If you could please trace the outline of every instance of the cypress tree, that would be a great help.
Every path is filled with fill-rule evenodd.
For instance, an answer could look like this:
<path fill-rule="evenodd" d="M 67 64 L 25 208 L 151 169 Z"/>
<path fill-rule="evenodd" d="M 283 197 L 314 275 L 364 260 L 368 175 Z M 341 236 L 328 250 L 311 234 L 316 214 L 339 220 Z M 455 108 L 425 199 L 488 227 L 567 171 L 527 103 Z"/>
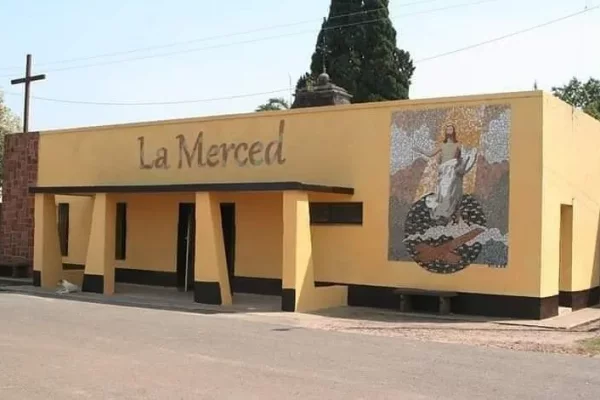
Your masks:
<path fill-rule="evenodd" d="M 305 88 L 309 87 L 309 89 L 313 85 L 315 80 L 311 73 L 307 72 L 298 79 L 296 86 L 296 90 Z"/>
<path fill-rule="evenodd" d="M 323 60 L 325 60 L 325 67 L 333 82 L 349 91 L 353 96 L 352 102 L 356 103 L 402 99 L 407 99 L 409 95 L 409 88 L 415 68 L 408 52 L 396 47 L 396 32 L 389 17 L 389 0 L 331 0 L 329 15 L 324 21 L 318 36 L 316 48 L 311 60 L 310 73 L 299 79 L 297 88 L 304 87 L 307 81 L 314 80 L 324 70 Z"/>
<path fill-rule="evenodd" d="M 312 56 L 310 68 L 310 74 L 313 80 L 325 69 L 335 83 L 352 92 L 356 90 L 356 81 L 360 73 L 360 52 L 357 46 L 362 20 L 362 0 L 331 0 L 328 18 L 324 19 L 321 29 L 317 38 L 316 48 Z"/>
<path fill-rule="evenodd" d="M 362 50 L 363 62 L 355 96 L 355 102 L 367 102 L 405 99 L 409 98 L 409 88 L 415 68 L 408 52 L 397 48 L 396 41 L 396 32 L 389 17 L 389 0 L 364 0 L 363 10 L 365 11 L 365 23 L 362 27 L 364 31 L 364 42 L 361 46 Z"/>

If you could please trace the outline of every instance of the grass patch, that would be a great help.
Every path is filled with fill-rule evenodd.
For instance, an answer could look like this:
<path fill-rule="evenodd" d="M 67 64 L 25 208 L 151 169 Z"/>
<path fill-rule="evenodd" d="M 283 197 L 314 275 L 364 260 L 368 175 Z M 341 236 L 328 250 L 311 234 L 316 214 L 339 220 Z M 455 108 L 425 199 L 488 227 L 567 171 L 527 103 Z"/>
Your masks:
<path fill-rule="evenodd" d="M 581 349 L 583 350 L 587 353 L 591 355 L 600 355 L 600 337 L 593 337 L 595 338 L 591 338 L 580 340 L 578 343 Z"/>

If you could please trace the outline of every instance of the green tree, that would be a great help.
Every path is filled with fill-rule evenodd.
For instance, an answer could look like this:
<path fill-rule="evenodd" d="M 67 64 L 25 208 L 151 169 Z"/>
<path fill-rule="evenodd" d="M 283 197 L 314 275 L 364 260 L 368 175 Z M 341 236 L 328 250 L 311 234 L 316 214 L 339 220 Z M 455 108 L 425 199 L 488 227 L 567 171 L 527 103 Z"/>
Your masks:
<path fill-rule="evenodd" d="M 402 99 L 408 98 L 411 79 L 415 69 L 409 53 L 396 47 L 396 32 L 389 17 L 389 0 L 332 0 L 328 17 L 324 21 L 318 36 L 316 48 L 312 56 L 309 74 L 313 79 L 326 69 L 333 82 L 343 87 L 352 94 L 354 103 Z M 297 87 L 302 87 L 307 78 L 306 74 L 298 82 Z"/>
<path fill-rule="evenodd" d="M 377 22 L 365 24 L 363 28 L 365 41 L 363 45 L 363 58 L 364 62 L 361 71 L 359 87 L 356 96 L 360 101 L 368 102 L 403 99 L 409 98 L 409 88 L 415 68 L 408 52 L 398 49 L 396 45 L 396 32 L 389 17 L 389 0 L 364 0 L 364 9 L 368 16 L 367 18 Z"/>
<path fill-rule="evenodd" d="M 290 107 L 289 103 L 283 98 L 271 98 L 267 101 L 268 102 L 257 107 L 255 111 L 259 112 L 264 111 L 269 111 L 278 110 L 289 109 Z"/>
<path fill-rule="evenodd" d="M 575 107 L 579 108 L 600 121 L 600 80 L 591 78 L 585 83 L 574 77 L 566 85 L 552 88 L 552 93 L 559 98 Z"/>
<path fill-rule="evenodd" d="M 308 88 L 310 91 L 314 85 L 315 81 L 315 77 L 313 77 L 311 73 L 307 72 L 298 79 L 296 86 L 296 90 L 303 88 Z"/>
<path fill-rule="evenodd" d="M 586 106 L 583 110 L 590 115 L 598 120 L 600 120 L 600 100 L 596 100 L 596 101 L 591 103 Z"/>
<path fill-rule="evenodd" d="M 363 31 L 361 26 L 365 21 L 362 0 L 331 0 L 328 18 L 324 18 L 316 43 L 316 47 L 311 59 L 310 70 L 313 79 L 325 70 L 331 77 L 333 81 L 353 94 L 357 91 L 357 83 L 360 73 L 362 58 Z"/>
<path fill-rule="evenodd" d="M 20 131 L 21 129 L 20 123 L 18 117 L 5 105 L 4 100 L 3 94 L 0 90 L 0 182 L 3 182 L 4 142 L 5 135 L 11 133 Z"/>

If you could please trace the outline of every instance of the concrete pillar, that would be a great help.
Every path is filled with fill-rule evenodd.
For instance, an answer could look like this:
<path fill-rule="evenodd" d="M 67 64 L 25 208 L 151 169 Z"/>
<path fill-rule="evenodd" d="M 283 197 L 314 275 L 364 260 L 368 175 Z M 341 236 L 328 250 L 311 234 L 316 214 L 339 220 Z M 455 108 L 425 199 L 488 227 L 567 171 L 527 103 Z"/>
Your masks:
<path fill-rule="evenodd" d="M 62 278 L 62 262 L 57 225 L 57 213 L 55 200 L 55 196 L 51 194 L 35 194 L 34 221 L 34 248 L 33 277 L 34 285 L 52 289 L 57 287 L 58 281 Z"/>
<path fill-rule="evenodd" d="M 330 307 L 347 305 L 347 288 L 343 286 L 315 287 L 309 204 L 308 193 L 291 191 L 283 193 L 283 259 L 282 282 L 282 311 L 290 311 L 307 312 Z"/>
<path fill-rule="evenodd" d="M 220 205 L 212 194 L 205 192 L 197 192 L 196 196 L 195 205 L 196 230 L 195 234 L 194 301 L 200 303 L 222 305 L 232 305 L 232 299 L 228 274 L 221 222 Z"/>
<path fill-rule="evenodd" d="M 287 311 L 292 312 L 296 310 L 295 289 L 296 259 L 297 241 L 297 208 L 295 192 L 283 192 L 283 233 L 282 244 L 283 248 L 282 253 L 282 292 L 281 307 L 282 311 Z"/>
<path fill-rule="evenodd" d="M 109 194 L 99 193 L 94 196 L 90 232 L 85 267 L 82 290 L 87 292 L 102 293 L 106 295 L 110 295 L 114 293 L 115 272 L 115 253 L 116 205 L 114 200 Z"/>
<path fill-rule="evenodd" d="M 561 205 L 560 210 L 560 227 L 559 250 L 559 292 L 573 292 L 573 276 L 572 272 L 573 268 L 573 205 Z"/>
<path fill-rule="evenodd" d="M 282 301 L 282 311 L 295 311 L 300 309 L 305 297 L 314 286 L 314 275 L 312 259 L 312 251 L 308 195 L 303 192 L 283 192 L 283 261 L 282 282 L 283 286 Z"/>

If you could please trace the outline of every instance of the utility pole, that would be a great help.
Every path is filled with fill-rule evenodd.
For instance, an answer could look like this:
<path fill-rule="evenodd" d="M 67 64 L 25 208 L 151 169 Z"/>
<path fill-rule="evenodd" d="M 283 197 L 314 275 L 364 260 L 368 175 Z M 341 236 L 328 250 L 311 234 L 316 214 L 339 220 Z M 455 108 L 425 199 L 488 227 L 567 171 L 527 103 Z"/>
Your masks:
<path fill-rule="evenodd" d="M 11 81 L 12 86 L 13 85 L 25 83 L 24 107 L 23 128 L 23 133 L 28 133 L 29 129 L 29 111 L 30 89 L 30 83 L 34 81 L 43 80 L 46 78 L 45 74 L 41 74 L 32 76 L 31 71 L 32 58 L 30 54 L 27 54 L 26 59 L 26 66 L 25 77 L 12 80 Z"/>
<path fill-rule="evenodd" d="M 290 108 L 293 102 L 293 97 L 292 82 L 292 78 L 290 73 L 288 73 L 289 83 L 289 96 L 288 103 Z"/>

